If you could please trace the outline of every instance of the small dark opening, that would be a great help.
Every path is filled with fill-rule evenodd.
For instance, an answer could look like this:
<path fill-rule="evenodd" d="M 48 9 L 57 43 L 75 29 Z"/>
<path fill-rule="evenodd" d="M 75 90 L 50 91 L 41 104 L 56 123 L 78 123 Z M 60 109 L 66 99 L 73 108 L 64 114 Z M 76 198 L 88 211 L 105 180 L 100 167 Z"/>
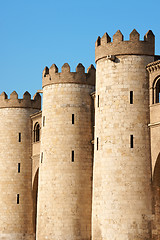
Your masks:
<path fill-rule="evenodd" d="M 41 154 L 41 164 L 43 161 L 43 151 Z"/>
<path fill-rule="evenodd" d="M 97 105 L 99 108 L 99 96 L 98 94 L 98 100 Z"/>
<path fill-rule="evenodd" d="M 74 151 L 72 149 L 72 162 L 74 162 Z"/>
<path fill-rule="evenodd" d="M 17 194 L 17 204 L 19 204 L 19 194 Z"/>
<path fill-rule="evenodd" d="M 97 138 L 97 151 L 98 149 L 98 136 Z"/>
<path fill-rule="evenodd" d="M 130 135 L 130 147 L 133 148 L 133 135 Z"/>
<path fill-rule="evenodd" d="M 21 142 L 21 133 L 19 133 L 19 142 Z"/>
<path fill-rule="evenodd" d="M 45 125 L 45 116 L 43 116 L 43 128 Z"/>
<path fill-rule="evenodd" d="M 102 38 L 98 37 L 97 42 L 97 46 L 101 45 L 101 39 Z"/>
<path fill-rule="evenodd" d="M 74 114 L 72 114 L 72 124 L 74 124 Z"/>
<path fill-rule="evenodd" d="M 20 163 L 18 163 L 18 173 L 20 173 Z"/>
<path fill-rule="evenodd" d="M 130 91 L 130 104 L 133 104 L 133 91 Z"/>
<path fill-rule="evenodd" d="M 155 103 L 160 103 L 160 79 L 159 79 L 156 84 L 156 90 Z"/>

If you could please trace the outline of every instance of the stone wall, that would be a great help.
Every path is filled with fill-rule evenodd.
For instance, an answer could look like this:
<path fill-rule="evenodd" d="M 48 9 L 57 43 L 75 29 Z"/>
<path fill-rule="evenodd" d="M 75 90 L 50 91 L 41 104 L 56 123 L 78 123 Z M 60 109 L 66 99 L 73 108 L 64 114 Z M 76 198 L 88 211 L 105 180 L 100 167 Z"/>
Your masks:
<path fill-rule="evenodd" d="M 153 223 L 152 232 L 153 240 L 159 240 L 160 238 L 160 103 L 159 86 L 158 86 L 160 82 L 160 61 L 156 61 L 147 65 L 147 69 L 149 73 L 149 77 L 150 109 L 150 121 L 149 125 L 150 131 L 151 156 L 152 168 L 152 176 L 153 196 Z"/>
<path fill-rule="evenodd" d="M 32 240 L 36 238 L 33 231 L 33 223 L 32 214 L 33 210 L 32 195 L 32 175 L 31 168 L 32 170 L 31 161 L 31 124 L 30 115 L 39 109 L 25 108 L 17 108 L 13 103 L 11 108 L 0 108 L 0 140 L 0 177 L 0 187 L 1 191 L 0 200 L 0 239 L 7 240 Z M 17 194 L 19 194 L 19 204 L 17 204 Z"/>
<path fill-rule="evenodd" d="M 92 160 L 93 154 L 91 141 L 93 136 L 92 107 L 92 100 L 90 93 L 94 91 L 94 86 L 85 84 L 68 83 L 63 83 L 47 85 L 43 88 L 43 104 L 42 119 L 45 119 L 44 125 L 42 129 L 41 156 L 39 189 L 38 190 L 38 211 L 37 234 L 37 240 L 41 240 L 48 239 L 53 240 L 57 239 L 62 240 L 76 240 L 80 239 L 89 240 L 91 239 L 91 216 L 92 182 Z"/>
<path fill-rule="evenodd" d="M 153 57 L 133 55 L 129 56 L 126 55 L 122 56 L 117 56 L 115 62 L 104 58 L 97 61 L 96 80 L 95 130 L 94 166 L 93 175 L 93 201 L 92 232 L 93 240 L 106 240 L 110 239 L 129 240 L 151 240 L 151 221 L 152 217 L 151 200 L 151 167 L 150 144 L 148 122 L 149 124 L 149 112 L 148 75 L 145 67 L 148 63 L 153 61 Z M 130 92 L 133 91 L 133 104 L 130 103 Z M 133 136 L 133 146 L 131 146 L 131 139 Z"/>

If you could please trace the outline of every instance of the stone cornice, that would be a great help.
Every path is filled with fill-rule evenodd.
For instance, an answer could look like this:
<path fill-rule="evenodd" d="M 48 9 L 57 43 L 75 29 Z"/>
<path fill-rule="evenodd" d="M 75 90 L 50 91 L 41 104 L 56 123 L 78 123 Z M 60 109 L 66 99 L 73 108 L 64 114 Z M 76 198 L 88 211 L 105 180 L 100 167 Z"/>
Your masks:
<path fill-rule="evenodd" d="M 160 60 L 153 62 L 147 65 L 146 67 L 147 71 L 151 73 L 152 72 L 159 70 L 160 70 Z"/>

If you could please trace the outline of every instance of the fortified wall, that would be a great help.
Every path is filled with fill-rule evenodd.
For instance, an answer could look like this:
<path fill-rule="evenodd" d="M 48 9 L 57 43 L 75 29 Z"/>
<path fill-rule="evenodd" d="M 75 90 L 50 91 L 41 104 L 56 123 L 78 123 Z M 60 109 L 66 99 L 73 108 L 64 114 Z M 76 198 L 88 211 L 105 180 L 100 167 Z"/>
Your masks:
<path fill-rule="evenodd" d="M 66 62 L 62 67 L 61 72 L 58 72 L 58 68 L 53 64 L 50 69 L 45 68 L 43 72 L 43 78 L 42 82 L 43 90 L 43 100 L 42 115 L 43 123 L 41 143 L 41 163 L 39 171 L 39 181 L 40 189 L 38 189 L 38 210 L 37 233 L 37 239 L 42 240 L 46 238 L 50 239 L 68 239 L 72 240 L 79 239 L 91 239 L 91 233 L 92 179 L 92 172 L 93 150 L 90 142 L 93 138 L 93 125 L 92 118 L 93 106 L 90 94 L 94 91 L 95 79 L 95 69 L 92 64 L 85 74 L 85 69 L 82 64 L 78 64 L 76 68 L 76 72 L 70 72 L 70 67 Z M 46 203 L 46 195 L 50 200 Z"/>
<path fill-rule="evenodd" d="M 0 166 L 0 187 L 1 191 L 0 204 L 0 239 L 11 240 L 19 240 L 24 239 L 31 240 L 35 239 L 35 233 L 33 230 L 33 218 L 32 213 L 33 213 L 32 190 L 31 182 L 32 178 L 31 145 L 32 140 L 31 135 L 31 124 L 30 115 L 41 109 L 41 98 L 39 94 L 36 94 L 32 101 L 29 93 L 25 92 L 22 99 L 18 99 L 18 95 L 15 91 L 10 94 L 10 100 L 4 91 L 0 96 L 0 122 L 1 120 L 0 129 L 0 159 L 1 157 Z"/>
<path fill-rule="evenodd" d="M 151 187 L 150 149 L 149 130 L 148 126 L 149 120 L 149 109 L 148 76 L 145 67 L 147 64 L 154 61 L 154 35 L 150 30 L 144 37 L 144 41 L 139 41 L 139 34 L 136 30 L 132 30 L 129 41 L 124 41 L 122 33 L 118 30 L 113 37 L 113 43 L 107 33 L 101 38 L 99 37 L 96 42 L 95 52 L 97 68 L 96 69 L 96 94 L 95 117 L 95 136 L 96 142 L 94 150 L 93 189 L 92 216 L 92 235 L 94 240 L 99 239 L 151 239 L 151 230 L 148 226 L 151 224 L 152 216 L 152 207 L 151 202 L 152 198 Z"/>
<path fill-rule="evenodd" d="M 34 97 L 32 101 L 28 91 L 23 95 L 23 99 L 18 99 L 17 93 L 13 92 L 9 99 L 4 91 L 0 96 L 0 139 L 1 171 L 0 185 L 2 192 L 0 199 L 0 240 L 114 240 L 159 240 L 160 230 L 160 157 L 159 151 L 160 125 L 160 56 L 155 55 L 155 35 L 149 30 L 142 41 L 138 32 L 134 29 L 130 34 L 129 40 L 125 41 L 123 35 L 119 30 L 114 34 L 113 39 L 106 33 L 102 37 L 98 37 L 95 46 L 96 71 L 92 64 L 86 71 L 82 64 L 78 64 L 75 72 L 71 72 L 69 64 L 65 63 L 62 67 L 60 72 L 54 63 L 50 68 L 45 67 L 42 74 L 42 88 Z M 41 98 L 39 93 L 43 94 L 43 101 L 41 110 Z"/>

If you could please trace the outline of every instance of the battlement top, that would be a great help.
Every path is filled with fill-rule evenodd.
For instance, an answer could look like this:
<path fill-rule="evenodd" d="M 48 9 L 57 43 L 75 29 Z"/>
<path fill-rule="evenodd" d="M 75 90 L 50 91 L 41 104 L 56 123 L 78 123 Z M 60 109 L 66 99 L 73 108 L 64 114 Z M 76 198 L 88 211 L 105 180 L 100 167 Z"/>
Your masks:
<path fill-rule="evenodd" d="M 41 97 L 39 93 L 36 93 L 33 98 L 33 100 L 31 99 L 31 95 L 26 91 L 23 95 L 23 99 L 18 99 L 18 95 L 16 91 L 13 91 L 10 95 L 10 99 L 8 99 L 8 95 L 4 92 L 3 91 L 0 95 L 0 108 L 26 108 L 41 109 Z"/>
<path fill-rule="evenodd" d="M 95 85 L 95 73 L 96 71 L 93 65 L 89 65 L 91 66 L 87 69 L 87 73 L 85 73 L 85 69 L 83 65 L 80 63 L 78 64 L 76 68 L 76 72 L 70 72 L 70 67 L 68 63 L 66 63 L 62 66 L 61 71 L 62 72 L 58 72 L 58 69 L 56 65 L 54 63 L 50 68 L 46 67 L 43 71 L 42 82 L 42 87 L 53 84 L 66 83 L 84 84 L 89 85 Z"/>
<path fill-rule="evenodd" d="M 155 53 L 155 37 L 152 31 L 150 30 L 146 33 L 144 37 L 144 41 L 139 40 L 140 35 L 135 29 L 130 33 L 130 37 L 129 41 L 124 41 L 124 37 L 120 30 L 119 30 L 113 35 L 113 39 L 112 43 L 111 40 L 110 36 L 106 33 L 104 34 L 102 38 L 98 37 L 95 46 L 95 61 L 97 62 L 99 59 L 104 58 L 110 55 L 116 55 L 114 56 L 121 55 L 144 55 L 153 56 Z"/>

